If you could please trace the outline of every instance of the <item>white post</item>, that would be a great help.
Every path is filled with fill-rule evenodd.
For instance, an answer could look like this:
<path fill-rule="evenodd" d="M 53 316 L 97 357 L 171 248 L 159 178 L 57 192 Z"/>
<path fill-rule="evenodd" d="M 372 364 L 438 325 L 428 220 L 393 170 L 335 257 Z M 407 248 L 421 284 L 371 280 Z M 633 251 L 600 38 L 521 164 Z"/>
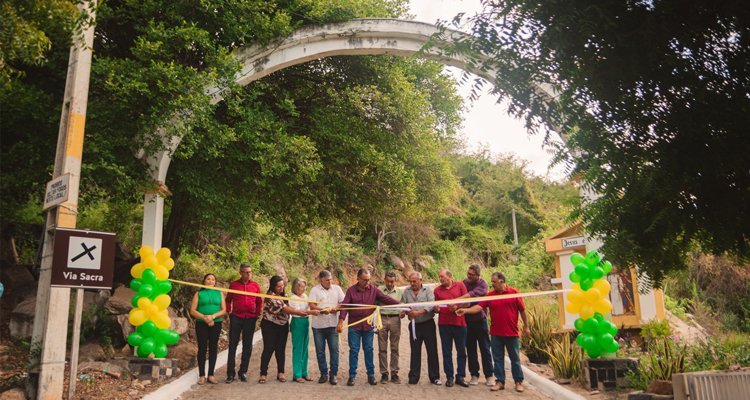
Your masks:
<path fill-rule="evenodd" d="M 76 305 L 74 317 L 73 332 L 72 339 L 70 360 L 69 379 L 68 398 L 69 400 L 73 399 L 76 387 L 78 357 L 80 337 L 80 329 L 84 296 L 84 289 L 76 289 Z"/>
<path fill-rule="evenodd" d="M 142 245 L 148 245 L 155 249 L 160 248 L 162 243 L 163 218 L 164 208 L 164 198 L 157 193 L 147 193 L 144 197 L 143 233 L 142 236 Z"/>
<path fill-rule="evenodd" d="M 512 210 L 512 223 L 513 227 L 514 243 L 517 248 L 518 246 L 518 237 L 517 233 L 516 214 L 514 207 Z"/>

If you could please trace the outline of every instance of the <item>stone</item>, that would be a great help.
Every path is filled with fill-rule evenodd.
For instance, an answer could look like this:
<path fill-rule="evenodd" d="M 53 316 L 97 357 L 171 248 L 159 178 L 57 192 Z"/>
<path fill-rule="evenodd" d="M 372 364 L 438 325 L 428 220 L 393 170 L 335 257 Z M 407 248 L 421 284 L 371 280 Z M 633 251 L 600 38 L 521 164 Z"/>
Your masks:
<path fill-rule="evenodd" d="M 85 343 L 79 347 L 79 369 L 81 362 L 91 362 L 102 361 L 106 360 L 106 355 L 104 349 L 99 344 L 95 343 Z"/>
<path fill-rule="evenodd" d="M 177 367 L 182 370 L 187 370 L 197 365 L 197 346 L 182 339 L 174 346 L 169 348 L 169 356 L 177 361 Z"/>
<path fill-rule="evenodd" d="M 388 258 L 393 268 L 399 271 L 403 271 L 405 267 L 404 263 L 402 259 L 395 255 L 391 254 Z"/>
<path fill-rule="evenodd" d="M 4 265 L 0 274 L 5 290 L 7 291 L 11 288 L 19 287 L 30 284 L 34 282 L 34 277 L 25 265 Z"/>
<path fill-rule="evenodd" d="M 133 307 L 131 303 L 133 297 L 136 293 L 128 287 L 121 286 L 116 289 L 114 293 L 105 303 L 104 308 L 111 314 L 113 315 L 128 314 Z"/>
<path fill-rule="evenodd" d="M 172 318 L 171 323 L 170 329 L 176 331 L 179 335 L 183 335 L 188 331 L 189 327 L 189 322 L 187 318 L 181 317 Z"/>
<path fill-rule="evenodd" d="M 122 314 L 116 316 L 117 323 L 120 325 L 122 334 L 124 340 L 127 340 L 128 336 L 135 331 L 135 327 L 129 322 L 129 314 Z"/>
<path fill-rule="evenodd" d="M 662 395 L 673 395 L 673 386 L 671 381 L 659 380 L 654 380 L 649 384 L 647 388 L 647 392 Z"/>
<path fill-rule="evenodd" d="M 10 317 L 9 326 L 10 335 L 16 339 L 23 339 L 31 337 L 33 330 L 33 325 L 36 303 L 36 297 L 32 297 L 23 301 L 16 306 L 11 313 Z"/>
<path fill-rule="evenodd" d="M 25 400 L 26 398 L 25 394 L 23 389 L 19 388 L 14 388 L 0 393 L 0 400 Z"/>
<path fill-rule="evenodd" d="M 106 362 L 98 361 L 87 361 L 78 364 L 78 372 L 81 373 L 87 371 L 96 371 L 105 373 L 110 376 L 114 377 L 118 379 L 122 376 L 123 372 L 122 368 L 115 364 Z"/>

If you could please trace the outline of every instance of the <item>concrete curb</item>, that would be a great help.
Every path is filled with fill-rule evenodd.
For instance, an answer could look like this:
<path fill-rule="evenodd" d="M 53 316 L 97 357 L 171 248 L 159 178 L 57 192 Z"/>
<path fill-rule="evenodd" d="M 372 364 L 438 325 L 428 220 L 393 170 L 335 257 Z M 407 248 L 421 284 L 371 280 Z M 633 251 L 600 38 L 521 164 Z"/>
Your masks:
<path fill-rule="evenodd" d="M 552 381 L 542 376 L 522 365 L 522 369 L 525 380 L 529 383 L 538 391 L 548 396 L 553 399 L 562 400 L 585 400 L 585 397 L 575 393 Z M 507 356 L 505 359 L 506 368 L 510 368 L 510 361 Z"/>
<path fill-rule="evenodd" d="M 197 367 L 188 371 L 177 379 L 162 386 L 156 390 L 144 396 L 141 400 L 156 400 L 177 399 L 185 392 L 191 389 L 192 385 L 196 384 L 199 377 L 198 369 Z M 228 349 L 218 354 L 215 369 L 218 370 L 226 365 L 228 357 Z M 263 339 L 260 330 L 255 332 L 253 339 L 253 347 Z M 241 354 L 242 348 L 242 343 L 240 342 L 237 348 L 237 354 Z"/>

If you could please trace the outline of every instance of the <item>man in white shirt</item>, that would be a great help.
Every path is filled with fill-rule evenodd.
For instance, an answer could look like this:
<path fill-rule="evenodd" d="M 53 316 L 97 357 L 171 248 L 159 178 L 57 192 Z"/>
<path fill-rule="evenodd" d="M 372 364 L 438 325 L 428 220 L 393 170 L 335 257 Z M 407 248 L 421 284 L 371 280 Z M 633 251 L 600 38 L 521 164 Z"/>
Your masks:
<path fill-rule="evenodd" d="M 318 279 L 320 283 L 311 289 L 309 299 L 319 303 L 310 303 L 310 309 L 323 311 L 319 316 L 312 316 L 311 322 L 318 364 L 321 375 L 318 383 L 323 383 L 327 381 L 332 385 L 336 385 L 339 360 L 338 335 L 337 331 L 338 317 L 338 311 L 326 312 L 322 310 L 335 307 L 344 300 L 344 293 L 341 287 L 332 283 L 332 275 L 330 271 L 324 270 L 319 273 Z M 330 353 L 330 371 L 326 362 L 325 347 L 327 341 Z"/>

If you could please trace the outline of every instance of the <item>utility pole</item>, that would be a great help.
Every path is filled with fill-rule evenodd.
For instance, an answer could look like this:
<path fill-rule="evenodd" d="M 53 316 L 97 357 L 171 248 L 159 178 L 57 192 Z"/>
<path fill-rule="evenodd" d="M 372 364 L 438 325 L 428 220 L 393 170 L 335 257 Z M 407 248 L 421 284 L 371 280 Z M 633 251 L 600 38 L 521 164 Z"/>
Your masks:
<path fill-rule="evenodd" d="M 512 223 L 513 227 L 514 243 L 517 248 L 518 246 L 518 237 L 517 232 L 516 215 L 515 208 L 513 208 L 512 211 Z"/>
<path fill-rule="evenodd" d="M 94 23 L 96 0 L 82 2 L 78 4 L 79 10 L 88 15 L 87 22 L 73 34 L 56 151 L 53 178 L 70 173 L 68 201 L 48 210 L 45 230 L 39 282 L 38 286 L 30 357 L 32 366 L 29 379 L 28 392 L 29 398 L 42 400 L 63 399 L 63 389 L 67 331 L 70 297 L 70 288 L 51 287 L 52 256 L 54 247 L 54 229 L 59 228 L 75 228 L 76 224 L 82 153 L 94 33 Z"/>

